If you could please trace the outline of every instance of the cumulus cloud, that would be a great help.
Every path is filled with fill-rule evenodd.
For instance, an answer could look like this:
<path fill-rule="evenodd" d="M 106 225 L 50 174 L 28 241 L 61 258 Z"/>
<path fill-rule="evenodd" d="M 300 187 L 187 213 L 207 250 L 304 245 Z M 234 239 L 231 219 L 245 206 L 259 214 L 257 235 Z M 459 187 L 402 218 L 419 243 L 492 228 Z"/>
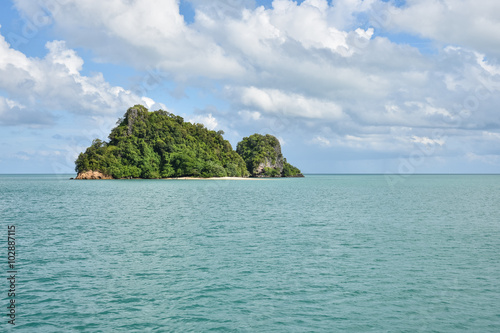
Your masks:
<path fill-rule="evenodd" d="M 225 55 L 225 51 L 208 37 L 186 26 L 183 16 L 179 14 L 178 0 L 144 0 L 138 1 L 112 0 L 103 2 L 94 0 L 84 1 L 51 1 L 52 6 L 47 6 L 44 1 L 37 3 L 25 0 L 15 0 L 16 6 L 21 10 L 32 15 L 41 10 L 49 11 L 58 31 L 75 45 L 82 46 L 92 49 L 105 61 L 120 62 L 130 64 L 143 69 L 152 64 L 159 64 L 164 70 L 168 70 L 175 74 L 178 79 L 198 75 L 214 78 L 238 75 L 242 75 L 242 68 L 232 58 Z"/>
<path fill-rule="evenodd" d="M 291 93 L 287 93 L 279 90 L 271 89 L 261 89 L 254 87 L 244 87 L 246 88 L 234 89 L 228 88 L 231 94 L 236 94 L 243 106 L 247 108 L 251 108 L 265 113 L 308 118 L 319 119 L 325 119 L 329 120 L 342 118 L 342 109 L 335 103 L 331 101 L 309 98 L 303 95 Z M 254 117 L 259 114 L 254 112 L 250 115 Z"/>
<path fill-rule="evenodd" d="M 132 105 L 138 103 L 142 103 L 149 106 L 156 104 L 152 99 L 138 96 L 122 87 L 110 85 L 100 73 L 90 76 L 81 75 L 84 62 L 73 49 L 68 49 L 64 41 L 55 41 L 46 43 L 47 53 L 44 58 L 31 58 L 12 48 L 6 41 L 4 37 L 0 34 L 0 89 L 5 92 L 8 98 L 0 97 L 0 120 L 4 124 L 10 125 L 21 124 L 49 124 L 55 121 L 51 111 L 62 111 L 76 114 L 95 115 L 115 115 L 118 110 L 122 111 Z"/>
<path fill-rule="evenodd" d="M 218 122 L 216 118 L 212 116 L 211 112 L 207 115 L 198 115 L 187 118 L 187 122 L 188 121 L 195 124 L 195 123 L 199 123 L 205 125 L 205 127 L 209 129 L 210 130 L 214 130 L 218 127 Z"/>
<path fill-rule="evenodd" d="M 476 50 L 496 57 L 500 56 L 500 36 L 497 32 L 500 28 L 500 2 L 496 1 L 454 0 L 407 0 L 405 6 L 398 8 L 389 5 L 388 11 L 387 28 L 411 33 L 447 44 L 452 44 Z"/>

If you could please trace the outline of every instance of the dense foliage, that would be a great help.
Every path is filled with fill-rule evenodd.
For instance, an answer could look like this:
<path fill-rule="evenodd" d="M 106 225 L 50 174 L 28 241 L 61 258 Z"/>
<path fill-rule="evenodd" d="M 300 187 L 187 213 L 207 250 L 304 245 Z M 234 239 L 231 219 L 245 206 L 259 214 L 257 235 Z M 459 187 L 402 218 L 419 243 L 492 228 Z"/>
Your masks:
<path fill-rule="evenodd" d="M 278 158 L 282 158 L 281 151 L 278 152 L 275 148 L 280 145 L 278 139 L 270 135 L 265 135 L 255 134 L 248 137 L 243 138 L 243 140 L 238 143 L 236 151 L 242 156 L 246 164 L 248 170 L 252 175 L 256 175 L 259 167 L 261 163 L 265 164 L 269 164 L 278 160 Z M 267 173 L 272 173 L 271 168 L 267 167 Z"/>
<path fill-rule="evenodd" d="M 246 163 L 247 169 L 252 176 L 279 177 L 292 177 L 302 175 L 299 169 L 289 164 L 283 157 L 279 140 L 275 137 L 271 135 L 254 134 L 244 138 L 237 146 L 237 153 L 241 155 Z"/>
<path fill-rule="evenodd" d="M 230 143 L 222 137 L 223 131 L 216 132 L 206 129 L 203 125 L 184 122 L 183 118 L 162 110 L 151 112 L 141 105 L 137 105 L 128 110 L 123 119 L 120 120 L 109 136 L 109 142 L 95 140 L 85 152 L 80 154 L 77 160 L 75 169 L 78 173 L 90 170 L 99 171 L 114 178 L 160 178 L 190 176 L 197 177 L 224 177 L 228 176 L 239 177 L 249 176 L 244 160 L 232 148 Z"/>
<path fill-rule="evenodd" d="M 284 164 L 282 172 L 282 177 L 291 177 L 302 176 L 302 174 L 300 170 L 296 167 L 292 165 L 287 162 L 286 157 L 284 160 Z"/>

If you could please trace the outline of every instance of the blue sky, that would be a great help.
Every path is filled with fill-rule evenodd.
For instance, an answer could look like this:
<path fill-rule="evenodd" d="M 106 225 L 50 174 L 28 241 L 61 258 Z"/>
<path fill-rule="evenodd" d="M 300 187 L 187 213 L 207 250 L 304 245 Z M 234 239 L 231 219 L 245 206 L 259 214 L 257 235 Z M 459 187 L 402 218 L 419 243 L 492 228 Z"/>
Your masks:
<path fill-rule="evenodd" d="M 39 1 L 15 0 L 0 2 L 0 173 L 73 173 L 75 157 L 96 138 L 105 139 L 118 118 L 133 104 L 143 104 L 154 110 L 162 108 L 217 130 L 222 129 L 234 147 L 239 140 L 256 132 L 273 134 L 280 139 L 285 156 L 306 173 L 500 173 L 500 62 L 500 3 L 494 1 L 418 0 L 396 1 L 366 0 L 307 0 L 303 1 L 203 0 L 115 0 L 105 1 L 43 0 Z"/>

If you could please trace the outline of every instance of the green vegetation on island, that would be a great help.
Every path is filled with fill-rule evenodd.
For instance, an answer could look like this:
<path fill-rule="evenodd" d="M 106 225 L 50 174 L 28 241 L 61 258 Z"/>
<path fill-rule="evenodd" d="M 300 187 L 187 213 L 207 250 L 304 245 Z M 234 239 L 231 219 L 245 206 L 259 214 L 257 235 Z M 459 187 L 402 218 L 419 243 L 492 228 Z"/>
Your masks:
<path fill-rule="evenodd" d="M 98 178 L 140 178 L 151 179 L 175 177 L 246 177 L 250 176 L 265 177 L 296 176 L 300 175 L 300 171 L 283 160 L 278 140 L 270 135 L 263 136 L 256 134 L 246 138 L 238 144 L 238 152 L 233 150 L 230 143 L 222 137 L 223 132 L 209 130 L 202 125 L 185 122 L 183 118 L 162 110 L 150 112 L 142 105 L 137 105 L 127 110 L 109 136 L 109 143 L 98 139 L 94 140 L 91 146 L 77 157 L 75 170 L 81 178 L 86 179 L 85 173 L 99 174 Z"/>
<path fill-rule="evenodd" d="M 236 150 L 238 154 L 242 156 L 246 164 L 247 169 L 252 176 L 257 177 L 293 177 L 302 176 L 299 169 L 289 164 L 283 157 L 279 140 L 275 137 L 271 135 L 254 134 L 248 137 L 244 137 L 242 141 L 238 143 Z"/>

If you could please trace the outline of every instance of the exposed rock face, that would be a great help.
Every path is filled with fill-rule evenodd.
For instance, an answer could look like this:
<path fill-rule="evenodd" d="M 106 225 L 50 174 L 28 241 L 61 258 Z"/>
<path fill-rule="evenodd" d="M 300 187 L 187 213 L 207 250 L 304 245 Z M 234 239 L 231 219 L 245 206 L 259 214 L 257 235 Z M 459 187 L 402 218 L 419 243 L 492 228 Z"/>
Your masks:
<path fill-rule="evenodd" d="M 133 135 L 133 131 L 134 125 L 137 121 L 144 121 L 145 119 L 145 115 L 144 110 L 141 110 L 137 108 L 130 108 L 125 115 L 127 122 L 128 126 L 127 131 L 127 135 L 129 136 Z"/>
<path fill-rule="evenodd" d="M 281 148 L 279 144 L 278 142 L 278 146 L 273 147 L 277 154 L 276 153 L 276 158 L 273 160 L 265 156 L 264 161 L 262 161 L 253 171 L 253 175 L 257 177 L 263 177 L 264 175 L 265 168 L 270 168 L 275 169 L 281 174 L 283 170 L 284 162 L 283 156 L 281 153 Z"/>
<path fill-rule="evenodd" d="M 138 111 L 136 108 L 132 108 L 127 111 L 128 126 L 127 133 L 129 136 L 132 135 L 133 124 L 138 116 Z"/>
<path fill-rule="evenodd" d="M 278 139 L 271 135 L 265 135 L 255 134 L 245 138 L 237 145 L 237 151 L 243 158 L 247 164 L 247 168 L 253 177 L 282 177 L 284 166 L 286 162 L 281 151 L 281 146 Z"/>
<path fill-rule="evenodd" d="M 98 171 L 88 170 L 90 171 L 87 171 L 79 173 L 75 179 L 95 180 L 96 179 L 113 179 L 112 177 L 104 174 Z"/>
<path fill-rule="evenodd" d="M 272 168 L 278 170 L 280 174 L 282 173 L 284 164 L 284 159 L 281 150 L 281 146 L 279 142 L 280 141 L 276 139 L 273 148 L 276 154 L 275 155 L 275 159 L 271 161 L 269 161 L 266 157 L 266 167 Z M 262 168 L 261 173 L 263 169 L 264 168 Z"/>

